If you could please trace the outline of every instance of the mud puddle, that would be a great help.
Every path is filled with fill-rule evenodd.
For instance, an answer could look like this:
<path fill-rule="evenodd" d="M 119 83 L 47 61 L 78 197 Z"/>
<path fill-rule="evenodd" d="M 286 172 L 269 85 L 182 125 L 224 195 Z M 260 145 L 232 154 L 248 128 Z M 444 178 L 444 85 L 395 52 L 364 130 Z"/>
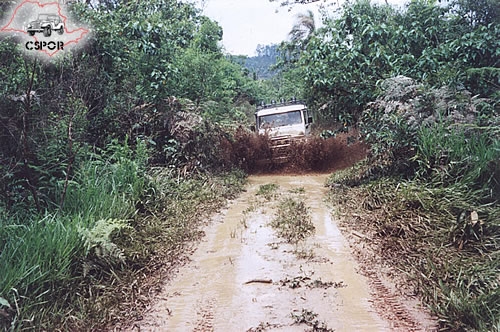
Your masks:
<path fill-rule="evenodd" d="M 165 286 L 163 293 L 144 319 L 136 323 L 132 330 L 149 331 L 303 331 L 315 328 L 319 331 L 390 331 L 390 327 L 375 311 L 372 305 L 367 280 L 357 272 L 358 267 L 351 255 L 347 244 L 331 216 L 330 211 L 324 202 L 326 175 L 307 175 L 303 176 L 251 176 L 246 191 L 230 204 L 205 231 L 206 236 L 186 266 L 180 268 L 175 278 Z M 280 198 L 292 195 L 302 198 L 309 208 L 316 229 L 314 234 L 298 245 L 289 244 L 277 236 L 269 224 L 274 217 L 276 205 Z M 277 190 L 266 198 L 256 194 L 263 184 L 277 184 Z"/>

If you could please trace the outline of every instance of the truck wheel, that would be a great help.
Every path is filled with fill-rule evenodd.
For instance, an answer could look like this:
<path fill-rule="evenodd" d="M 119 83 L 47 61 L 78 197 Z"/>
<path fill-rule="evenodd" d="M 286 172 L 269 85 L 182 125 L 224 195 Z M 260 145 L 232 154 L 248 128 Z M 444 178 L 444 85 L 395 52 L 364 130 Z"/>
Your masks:
<path fill-rule="evenodd" d="M 30 31 L 28 32 L 30 36 L 34 36 L 35 35 L 35 31 Z"/>
<path fill-rule="evenodd" d="M 45 27 L 43 33 L 44 36 L 46 37 L 50 37 L 52 32 L 51 29 L 51 27 L 49 26 L 47 27 Z"/>
<path fill-rule="evenodd" d="M 62 27 L 58 30 L 58 34 L 61 35 L 64 33 L 64 28 Z"/>

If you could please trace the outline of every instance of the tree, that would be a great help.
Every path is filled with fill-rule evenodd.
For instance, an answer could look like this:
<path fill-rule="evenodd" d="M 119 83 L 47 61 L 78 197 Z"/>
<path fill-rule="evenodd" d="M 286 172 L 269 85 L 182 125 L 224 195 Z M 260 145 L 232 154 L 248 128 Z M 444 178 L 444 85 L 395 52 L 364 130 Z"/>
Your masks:
<path fill-rule="evenodd" d="M 306 14 L 297 14 L 297 20 L 292 29 L 289 33 L 289 37 L 292 43 L 298 45 L 302 49 L 306 47 L 310 39 L 316 31 L 316 26 L 313 12 L 309 9 Z"/>
<path fill-rule="evenodd" d="M 487 26 L 489 24 L 500 24 L 500 7 L 497 0 L 452 0 L 451 10 L 457 13 L 471 28 L 476 27 L 479 25 Z"/>
<path fill-rule="evenodd" d="M 219 42 L 222 40 L 223 30 L 217 22 L 213 21 L 207 17 L 200 17 L 200 23 L 197 31 L 193 41 L 193 46 L 203 51 L 215 53 L 220 52 Z"/>
<path fill-rule="evenodd" d="M 291 69 L 298 66 L 302 72 L 298 77 L 303 79 L 308 101 L 320 109 L 323 117 L 335 119 L 344 112 L 349 113 L 351 118 L 356 119 L 365 104 L 373 100 L 378 92 L 377 82 L 381 80 L 399 75 L 405 75 L 433 86 L 451 85 L 458 86 L 464 85 L 474 93 L 487 97 L 493 96 L 500 86 L 499 71 L 500 28 L 498 24 L 481 25 L 478 20 L 472 25 L 456 12 L 469 12 L 456 7 L 442 7 L 431 1 L 412 1 L 404 11 L 399 11 L 388 5 L 375 5 L 366 0 L 359 0 L 353 3 L 346 3 L 339 18 L 325 20 L 325 25 L 314 33 L 300 52 L 290 43 L 284 44 L 284 49 L 288 51 L 282 68 Z M 483 13 L 481 17 L 491 17 Z"/>

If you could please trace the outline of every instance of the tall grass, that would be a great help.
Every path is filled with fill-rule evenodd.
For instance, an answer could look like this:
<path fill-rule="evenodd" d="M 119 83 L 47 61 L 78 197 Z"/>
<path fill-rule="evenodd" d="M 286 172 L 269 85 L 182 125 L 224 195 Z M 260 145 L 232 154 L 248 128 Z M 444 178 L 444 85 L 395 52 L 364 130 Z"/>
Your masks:
<path fill-rule="evenodd" d="M 428 126 L 422 126 L 418 132 L 417 154 L 415 158 L 419 163 L 422 171 L 432 172 L 455 182 L 459 181 L 482 186 L 496 187 L 499 183 L 491 183 L 497 181 L 495 172 L 499 172 L 500 148 L 500 128 L 457 125 L 451 125 L 441 121 Z"/>
<path fill-rule="evenodd" d="M 375 166 L 367 162 L 352 169 L 332 175 L 328 182 L 332 187 L 332 198 L 347 216 L 355 211 L 364 218 L 357 222 L 352 221 L 351 227 L 358 228 L 376 239 L 379 254 L 397 269 L 406 272 L 407 277 L 414 283 L 415 290 L 438 317 L 441 329 L 456 331 L 499 331 L 500 326 L 500 131 L 496 126 L 482 127 L 476 125 L 452 124 L 443 120 L 439 120 L 429 125 L 422 125 L 417 131 L 413 160 L 417 166 L 413 175 L 409 177 L 394 173 L 376 178 L 370 177 L 370 168 Z"/>
<path fill-rule="evenodd" d="M 433 310 L 440 318 L 443 325 L 454 330 L 469 328 L 481 331 L 498 331 L 500 324 L 500 255 L 500 130 L 496 127 L 482 127 L 475 125 L 456 124 L 452 125 L 443 121 L 439 121 L 430 126 L 424 126 L 419 129 L 416 159 L 420 166 L 416 180 L 410 182 L 411 189 L 407 192 L 418 200 L 421 205 L 418 214 L 425 215 L 432 232 L 424 231 L 423 225 L 416 225 L 417 234 L 428 236 L 428 246 L 423 252 L 429 263 L 414 269 L 414 277 L 423 276 L 425 281 L 420 280 L 423 295 Z M 477 221 L 473 215 L 477 213 Z"/>
<path fill-rule="evenodd" d="M 0 295 L 10 303 L 10 314 L 14 315 L 11 325 L 12 329 L 32 324 L 26 324 L 22 321 L 34 319 L 35 312 L 43 316 L 49 312 L 42 310 L 54 295 L 60 295 L 60 288 L 68 285 L 73 277 L 71 273 L 71 269 L 74 262 L 74 258 L 82 255 L 82 243 L 75 224 L 69 219 L 53 215 L 47 215 L 38 219 L 34 217 L 29 222 L 17 220 L 13 218 L 9 220 L 4 219 L 0 227 L 2 240 L 0 258 Z"/>
<path fill-rule="evenodd" d="M 3 213 L 0 222 L 0 295 L 2 309 L 8 314 L 0 316 L 0 326 L 4 329 L 18 330 L 27 328 L 46 329 L 49 317 L 62 309 L 65 299 L 71 296 L 70 288 L 84 277 L 79 273 L 81 261 L 88 253 L 89 247 L 85 245 L 84 230 L 91 230 L 99 220 L 129 219 L 136 212 L 136 204 L 148 186 L 144 172 L 146 157 L 145 147 L 138 143 L 137 152 L 133 152 L 128 145 L 115 142 L 99 155 L 93 155 L 77 167 L 74 179 L 69 183 L 64 206 L 59 211 L 49 211 L 42 215 L 33 214 L 28 218 Z"/>
<path fill-rule="evenodd" d="M 134 152 L 128 145 L 126 141 L 122 146 L 115 141 L 109 145 L 107 151 L 103 151 L 99 154 L 94 154 L 79 168 L 76 178 L 69 184 L 63 210 L 64 214 L 78 215 L 87 220 L 112 218 L 121 217 L 128 218 L 134 213 L 135 209 L 134 203 L 138 201 L 146 188 L 147 183 L 145 175 L 146 171 L 147 155 L 144 143 L 139 143 Z"/>

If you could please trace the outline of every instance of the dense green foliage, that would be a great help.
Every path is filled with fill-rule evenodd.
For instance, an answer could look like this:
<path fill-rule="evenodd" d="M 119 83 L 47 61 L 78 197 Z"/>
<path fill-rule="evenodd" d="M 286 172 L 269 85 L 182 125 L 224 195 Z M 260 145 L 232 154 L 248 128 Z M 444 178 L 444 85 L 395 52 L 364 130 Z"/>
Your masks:
<path fill-rule="evenodd" d="M 0 231 L 0 268 L 2 272 L 0 279 L 0 293 L 2 298 L 10 303 L 7 313 L 14 316 L 10 323 L 13 329 L 28 325 L 23 320 L 37 312 L 32 324 L 46 327 L 51 315 L 63 310 L 60 306 L 72 299 L 67 290 L 77 285 L 83 279 L 81 260 L 85 259 L 97 245 L 106 247 L 108 252 L 101 254 L 113 263 L 120 263 L 122 259 L 119 249 L 113 247 L 109 239 L 96 243 L 91 241 L 87 232 L 100 224 L 112 226 L 111 231 L 120 225 L 115 218 L 121 218 L 123 226 L 136 212 L 136 204 L 144 194 L 149 185 L 145 178 L 145 169 L 146 163 L 143 145 L 139 145 L 138 152 L 134 153 L 127 147 L 114 142 L 100 155 L 94 154 L 79 164 L 67 189 L 64 205 L 58 212 L 48 209 L 42 213 L 28 213 L 18 208 L 14 210 L 1 210 L 2 215 Z M 1 321 L 5 328 L 8 321 Z"/>
<path fill-rule="evenodd" d="M 499 98 L 498 92 L 500 85 L 500 15 L 495 1 L 463 1 L 453 2 L 445 6 L 432 1 L 415 0 L 410 2 L 405 10 L 400 11 L 388 5 L 375 5 L 365 0 L 346 3 L 339 17 L 324 17 L 322 27 L 309 32 L 306 38 L 291 37 L 291 42 L 284 45 L 284 49 L 300 51 L 290 51 L 287 60 L 300 68 L 302 76 L 308 89 L 306 93 L 310 103 L 322 107 L 321 116 L 337 120 L 340 114 L 347 113 L 355 120 L 367 102 L 373 101 L 379 91 L 377 82 L 401 74 L 433 86 L 452 85 L 469 89 L 472 93 L 487 97 Z"/>
<path fill-rule="evenodd" d="M 330 181 L 336 184 L 332 193 L 332 199 L 341 205 L 344 213 L 351 216 L 353 211 L 364 216 L 361 220 L 353 220 L 350 226 L 376 238 L 378 254 L 395 267 L 405 272 L 415 290 L 438 317 L 442 328 L 448 330 L 498 331 L 500 319 L 498 272 L 500 268 L 499 252 L 500 208 L 500 117 L 486 100 L 474 97 L 465 90 L 459 91 L 449 88 L 427 88 L 406 77 L 397 77 L 381 83 L 383 94 L 364 109 L 359 126 L 365 140 L 371 144 L 371 156 L 351 174 L 338 173 L 333 175 Z"/>
<path fill-rule="evenodd" d="M 500 140 L 499 88 L 500 84 L 499 18 L 493 7 L 478 7 L 471 13 L 473 4 L 463 1 L 449 8 L 422 1 L 411 1 L 406 11 L 400 13 L 388 6 L 374 6 L 362 1 L 346 7 L 340 19 L 327 22 L 327 27 L 315 35 L 329 33 L 327 41 L 313 38 L 297 60 L 313 88 L 312 95 L 322 107 L 323 117 L 356 121 L 362 138 L 371 146 L 369 159 L 353 175 L 335 174 L 331 180 L 341 192 L 333 192 L 333 200 L 365 215 L 362 220 L 351 225 L 377 238 L 379 254 L 399 270 L 406 271 L 416 291 L 439 318 L 440 328 L 452 330 L 498 331 L 500 316 L 498 284 L 499 254 Z M 348 203 L 359 196 L 363 205 Z"/>
<path fill-rule="evenodd" d="M 155 156 L 162 155 L 154 160 L 168 165 L 172 160 L 172 148 L 181 144 L 175 134 L 174 118 L 180 110 L 200 114 L 206 119 L 221 122 L 242 121 L 251 114 L 251 103 L 255 103 L 264 89 L 246 74 L 243 68 L 226 58 L 220 48 L 222 29 L 217 23 L 199 14 L 193 6 L 175 1 L 154 1 L 118 4 L 104 1 L 94 8 L 76 2 L 70 7 L 76 18 L 93 27 L 92 39 L 82 52 L 67 55 L 50 64 L 22 57 L 15 42 L 6 38 L 0 42 L 0 51 L 2 60 L 0 90 L 0 137 L 3 143 L 0 147 L 0 162 L 2 173 L 0 180 L 1 198 L 7 209 L 15 209 L 19 204 L 39 212 L 62 204 L 64 198 L 57 186 L 66 186 L 73 175 L 72 170 L 96 147 L 104 148 L 113 138 L 123 142 L 127 135 L 134 146 L 137 139 L 146 143 Z"/>

